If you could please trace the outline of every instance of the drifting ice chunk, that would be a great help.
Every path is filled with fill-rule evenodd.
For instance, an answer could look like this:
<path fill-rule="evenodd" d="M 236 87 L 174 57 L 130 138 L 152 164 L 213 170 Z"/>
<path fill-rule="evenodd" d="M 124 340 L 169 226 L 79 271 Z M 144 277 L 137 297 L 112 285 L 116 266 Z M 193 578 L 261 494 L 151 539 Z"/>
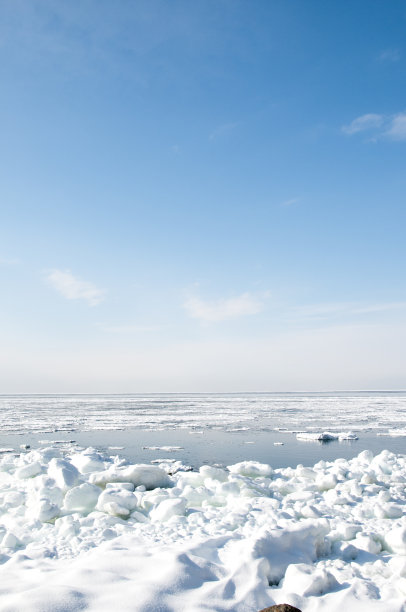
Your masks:
<path fill-rule="evenodd" d="M 396 504 L 392 503 L 387 503 L 381 504 L 377 503 L 374 508 L 374 513 L 377 518 L 388 518 L 390 519 L 399 518 L 403 515 L 403 511 L 402 507 Z"/>
<path fill-rule="evenodd" d="M 228 475 L 226 471 L 222 469 L 206 465 L 199 468 L 199 473 L 205 478 L 212 478 L 213 480 L 217 480 L 221 482 L 224 482 L 228 480 Z"/>
<path fill-rule="evenodd" d="M 304 597 L 322 595 L 340 587 L 340 585 L 332 574 L 326 570 L 320 569 L 315 570 L 313 566 L 305 564 L 292 564 L 288 566 L 283 583 L 283 587 L 288 591 L 294 592 L 299 595 Z"/>
<path fill-rule="evenodd" d="M 2 547 L 11 549 L 15 549 L 19 544 L 20 543 L 18 539 L 12 532 L 8 531 L 4 534 L 1 544 Z"/>
<path fill-rule="evenodd" d="M 73 455 L 70 460 L 72 464 L 76 467 L 81 474 L 85 474 L 98 471 L 101 471 L 105 469 L 105 463 L 103 460 L 102 455 L 93 449 L 88 449 L 82 453 L 78 453 Z"/>
<path fill-rule="evenodd" d="M 314 520 L 306 519 L 295 525 L 291 525 L 288 529 L 273 529 L 266 531 L 263 536 L 256 541 L 253 548 L 252 555 L 255 559 L 265 558 L 265 574 L 270 584 L 278 584 L 283 577 L 288 566 L 298 561 L 306 564 L 306 566 L 315 560 L 318 554 L 323 553 L 325 542 L 325 537 L 329 529 L 328 521 L 324 519 Z"/>
<path fill-rule="evenodd" d="M 361 452 L 358 454 L 357 459 L 360 463 L 370 464 L 374 457 L 374 456 L 371 450 L 365 450 Z"/>
<path fill-rule="evenodd" d="M 315 433 L 304 432 L 300 432 L 296 434 L 296 438 L 300 440 L 315 441 L 321 441 L 344 440 L 358 440 L 358 436 L 351 432 L 333 433 L 329 432 Z"/>
<path fill-rule="evenodd" d="M 327 474 L 323 475 L 318 475 L 316 478 L 316 485 L 319 489 L 321 491 L 326 491 L 332 489 L 334 489 L 337 484 L 337 477 L 333 474 Z"/>
<path fill-rule="evenodd" d="M 75 466 L 72 465 L 69 461 L 62 459 L 53 458 L 49 463 L 48 472 L 49 476 L 55 480 L 57 484 L 62 490 L 66 490 L 74 486 L 78 483 L 79 477 L 79 473 Z"/>
<path fill-rule="evenodd" d="M 147 490 L 153 489 L 159 487 L 168 487 L 172 485 L 172 483 L 165 471 L 158 467 L 144 464 L 140 464 L 138 465 L 133 465 L 123 470 L 124 480 L 128 482 L 132 482 L 135 486 L 144 485 Z"/>
<path fill-rule="evenodd" d="M 181 498 L 174 498 L 162 501 L 159 505 L 150 512 L 150 516 L 153 521 L 159 521 L 163 522 L 168 520 L 174 516 L 184 515 L 186 506 L 186 500 Z"/>
<path fill-rule="evenodd" d="M 231 473 L 238 474 L 245 476 L 254 477 L 270 477 L 274 472 L 271 466 L 254 461 L 244 461 L 227 467 Z"/>
<path fill-rule="evenodd" d="M 66 494 L 64 502 L 64 508 L 69 511 L 89 512 L 94 509 L 94 508 L 97 503 L 101 491 L 99 487 L 86 483 L 72 488 Z"/>
<path fill-rule="evenodd" d="M 381 543 L 378 538 L 373 536 L 374 535 L 368 534 L 358 533 L 356 537 L 353 541 L 355 546 L 361 550 L 363 550 L 372 554 L 379 554 L 382 549 Z"/>
<path fill-rule="evenodd" d="M 405 577 L 406 577 L 406 558 L 404 557 L 393 557 L 393 558 L 389 560 L 388 565 L 393 573 L 400 576 Z"/>
<path fill-rule="evenodd" d="M 144 485 L 148 490 L 160 487 L 168 487 L 173 484 L 164 470 L 156 466 L 142 464 L 138 464 L 125 467 L 111 468 L 105 471 L 90 475 L 89 480 L 92 484 L 100 485 L 104 485 L 108 483 L 121 482 L 132 482 L 135 486 Z"/>
<path fill-rule="evenodd" d="M 106 489 L 124 489 L 129 491 L 132 492 L 134 491 L 135 487 L 133 483 L 119 482 L 115 482 L 117 483 L 107 483 L 106 485 Z M 147 489 L 141 485 L 136 489 L 139 490 L 143 487 L 144 492 Z"/>
<path fill-rule="evenodd" d="M 122 516 L 128 516 L 132 510 L 135 510 L 137 506 L 138 500 L 137 496 L 133 493 L 123 488 L 109 488 L 100 494 L 96 508 L 101 511 L 110 514 Z"/>
<path fill-rule="evenodd" d="M 402 555 L 406 555 L 406 527 L 403 526 L 392 530 L 386 535 L 385 540 L 389 551 Z"/>
<path fill-rule="evenodd" d="M 15 477 L 22 479 L 31 478 L 41 473 L 43 468 L 39 462 L 35 461 L 17 469 L 15 473 Z"/>
<path fill-rule="evenodd" d="M 115 502 L 107 502 L 104 506 L 104 511 L 108 514 L 119 517 L 124 519 L 129 517 L 130 513 L 129 509 L 122 506 Z"/>
<path fill-rule="evenodd" d="M 39 500 L 37 504 L 33 506 L 32 511 L 35 518 L 42 522 L 46 522 L 50 521 L 58 516 L 60 512 L 60 508 L 56 504 L 52 503 L 49 499 L 44 498 Z"/>
<path fill-rule="evenodd" d="M 24 502 L 24 494 L 20 492 L 16 491 L 11 491 L 5 495 L 4 498 L 2 506 L 3 511 L 11 507 L 16 507 L 22 505 Z"/>
<path fill-rule="evenodd" d="M 143 446 L 144 451 L 145 450 L 152 450 L 157 451 L 157 450 L 161 451 L 170 452 L 174 452 L 183 450 L 183 447 L 177 446 Z"/>
<path fill-rule="evenodd" d="M 344 432 L 339 434 L 339 440 L 357 440 L 359 439 L 357 435 L 351 432 Z"/>

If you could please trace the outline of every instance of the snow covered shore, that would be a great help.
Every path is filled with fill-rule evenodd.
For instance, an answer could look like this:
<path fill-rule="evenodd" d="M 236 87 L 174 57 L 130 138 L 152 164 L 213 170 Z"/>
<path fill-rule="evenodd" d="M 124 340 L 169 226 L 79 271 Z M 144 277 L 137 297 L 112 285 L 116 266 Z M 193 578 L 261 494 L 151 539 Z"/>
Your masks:
<path fill-rule="evenodd" d="M 227 470 L 204 465 L 198 472 L 187 471 L 177 460 L 155 465 L 130 465 L 118 457 L 112 458 L 91 449 L 81 450 L 57 445 L 16 455 L 3 453 L 0 460 L 0 611 L 7 612 L 61 612 L 87 610 L 93 612 L 130 611 L 149 612 L 216 611 L 255 612 L 274 603 L 288 602 L 307 612 L 328 610 L 402 612 L 406 609 L 406 457 L 385 451 L 374 457 L 368 450 L 351 460 L 321 461 L 313 466 L 277 469 L 251 461 L 230 466 Z"/>

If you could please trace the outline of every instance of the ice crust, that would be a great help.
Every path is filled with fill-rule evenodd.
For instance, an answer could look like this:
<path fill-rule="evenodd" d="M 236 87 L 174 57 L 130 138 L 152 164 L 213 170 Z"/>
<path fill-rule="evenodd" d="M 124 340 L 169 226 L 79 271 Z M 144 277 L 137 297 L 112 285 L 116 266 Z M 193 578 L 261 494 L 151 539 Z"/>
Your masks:
<path fill-rule="evenodd" d="M 5 612 L 75 611 L 106 612 L 113 610 L 148 612 L 154 610 L 171 611 L 254 612 L 273 603 L 289 602 L 306 612 L 404 611 L 406 592 L 406 457 L 385 451 L 374 457 L 370 451 L 364 451 L 352 460 L 320 461 L 312 467 L 278 468 L 247 460 L 224 469 L 205 465 L 197 472 L 190 471 L 178 461 L 163 461 L 158 465 L 130 465 L 118 457 L 110 457 L 90 448 L 82 451 L 53 446 L 19 454 L 3 454 L 0 459 L 0 611 Z"/>

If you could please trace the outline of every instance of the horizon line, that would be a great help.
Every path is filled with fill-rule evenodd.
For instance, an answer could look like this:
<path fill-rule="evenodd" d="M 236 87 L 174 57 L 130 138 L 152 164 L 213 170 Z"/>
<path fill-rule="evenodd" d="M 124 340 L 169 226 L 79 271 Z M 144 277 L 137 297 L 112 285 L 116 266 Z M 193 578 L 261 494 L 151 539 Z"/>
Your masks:
<path fill-rule="evenodd" d="M 20 392 L 0 393 L 0 397 L 15 396 L 58 396 L 63 395 L 92 396 L 115 395 L 113 396 L 136 395 L 242 395 L 265 394 L 270 395 L 275 394 L 287 394 L 326 393 L 406 393 L 406 389 L 326 389 L 324 390 L 309 390 L 287 391 L 166 391 L 108 392 Z"/>

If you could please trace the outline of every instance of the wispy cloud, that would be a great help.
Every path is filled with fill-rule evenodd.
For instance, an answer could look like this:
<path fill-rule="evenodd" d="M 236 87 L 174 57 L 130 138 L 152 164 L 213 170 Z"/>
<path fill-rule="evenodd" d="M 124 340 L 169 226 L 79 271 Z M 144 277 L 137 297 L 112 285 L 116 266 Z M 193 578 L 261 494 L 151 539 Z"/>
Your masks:
<path fill-rule="evenodd" d="M 335 318 L 388 312 L 398 310 L 406 310 L 406 302 L 387 302 L 366 304 L 364 303 L 344 302 L 313 304 L 292 308 L 290 312 L 296 317 L 314 319 L 328 319 Z"/>
<path fill-rule="evenodd" d="M 1 258 L 0 256 L 0 266 L 9 266 L 16 265 L 20 263 L 20 260 L 16 258 Z"/>
<path fill-rule="evenodd" d="M 98 288 L 92 283 L 74 276 L 70 270 L 63 270 L 53 269 L 47 273 L 46 278 L 53 288 L 65 298 L 71 300 L 83 300 L 88 303 L 89 306 L 95 306 L 104 300 L 105 295 L 105 291 Z"/>
<path fill-rule="evenodd" d="M 183 306 L 190 317 L 197 319 L 203 322 L 215 322 L 238 318 L 244 316 L 257 314 L 263 310 L 264 306 L 264 301 L 259 297 L 246 292 L 238 296 L 229 298 L 223 298 L 216 300 L 204 300 L 195 296 L 191 296 L 184 302 Z"/>
<path fill-rule="evenodd" d="M 398 310 L 406 310 L 406 302 L 389 302 L 387 303 L 378 303 L 367 305 L 359 305 L 358 307 L 354 307 L 353 310 L 354 314 L 363 314 L 383 312 Z"/>
<path fill-rule="evenodd" d="M 162 326 L 154 325 L 119 325 L 100 325 L 99 327 L 105 332 L 121 334 L 128 334 L 150 332 L 154 332 L 162 330 Z"/>
<path fill-rule="evenodd" d="M 342 131 L 350 135 L 363 131 L 370 130 L 375 128 L 379 128 L 383 123 L 384 119 L 383 115 L 371 113 L 369 113 L 356 118 L 349 124 L 342 127 Z"/>
<path fill-rule="evenodd" d="M 342 131 L 350 136 L 361 132 L 368 132 L 375 138 L 384 138 L 396 141 L 406 141 L 406 111 L 391 115 L 385 115 L 372 113 L 366 114 L 356 118 L 350 124 L 342 126 Z"/>
<path fill-rule="evenodd" d="M 399 49 L 390 48 L 382 51 L 379 56 L 379 61 L 383 63 L 393 63 L 399 61 L 401 56 Z"/>
<path fill-rule="evenodd" d="M 215 140 L 222 136 L 224 136 L 231 132 L 238 126 L 238 122 L 229 122 L 231 123 L 226 123 L 219 126 L 212 131 L 209 136 L 209 140 Z"/>
<path fill-rule="evenodd" d="M 388 129 L 385 133 L 386 136 L 394 140 L 406 140 L 406 113 L 399 113 L 392 118 L 390 125 Z"/>
<path fill-rule="evenodd" d="M 299 198 L 295 197 L 296 198 L 292 198 L 285 201 L 281 202 L 281 206 L 286 207 L 288 207 L 293 205 L 299 202 Z"/>

